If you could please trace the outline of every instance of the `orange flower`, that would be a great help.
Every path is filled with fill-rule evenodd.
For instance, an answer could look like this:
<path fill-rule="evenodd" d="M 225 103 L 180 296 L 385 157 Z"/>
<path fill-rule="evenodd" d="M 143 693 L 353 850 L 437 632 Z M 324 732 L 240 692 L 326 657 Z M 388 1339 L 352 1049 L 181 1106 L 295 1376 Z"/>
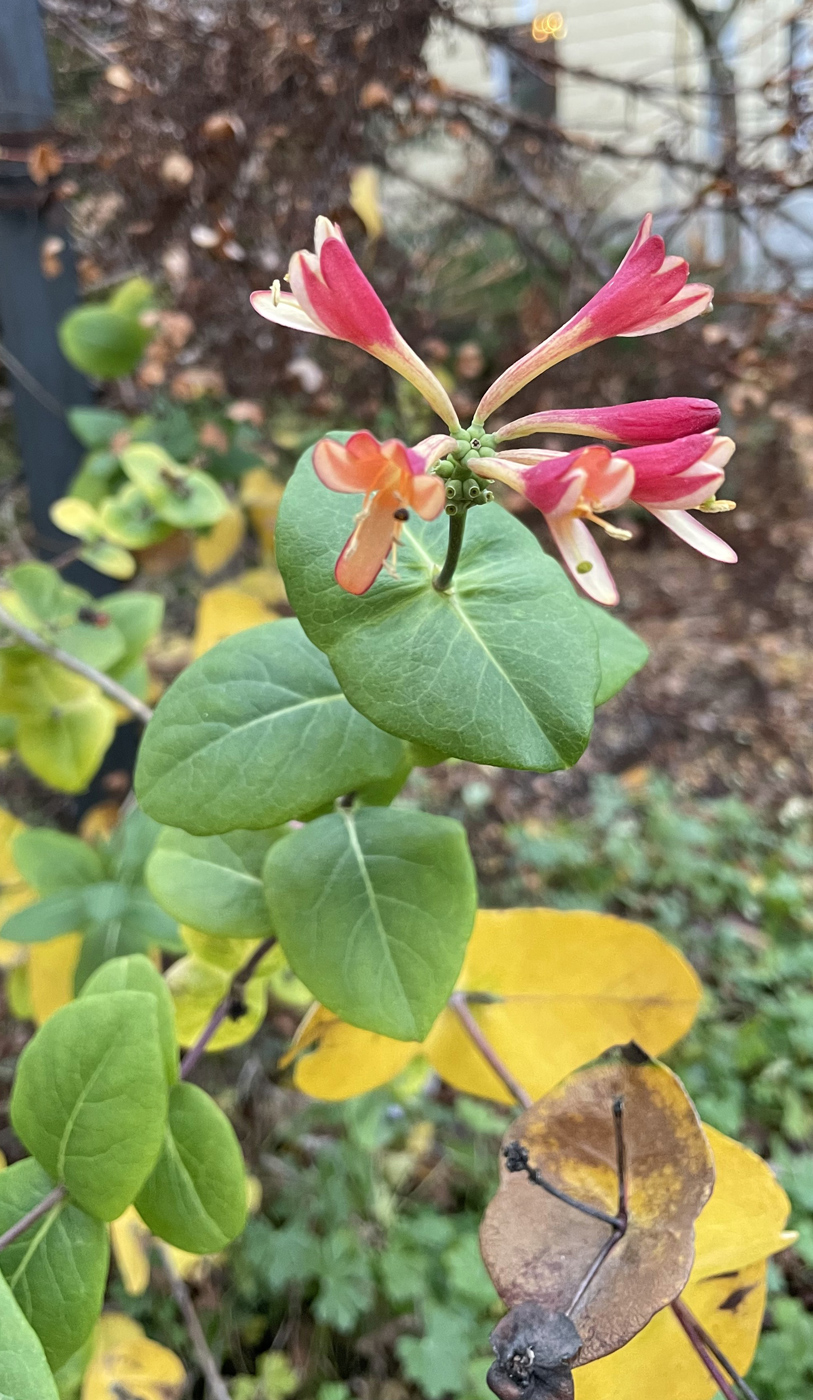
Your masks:
<path fill-rule="evenodd" d="M 445 482 L 436 476 L 426 474 L 427 468 L 449 450 L 450 439 L 439 436 L 411 449 L 396 439 L 381 443 L 369 432 L 361 431 L 352 435 L 344 445 L 331 438 L 320 439 L 314 450 L 313 463 L 319 479 L 332 490 L 347 493 L 364 492 L 364 501 L 353 531 L 336 563 L 335 576 L 340 587 L 357 596 L 368 591 L 392 551 L 393 556 L 411 509 L 426 521 L 436 518 L 445 505 Z"/>

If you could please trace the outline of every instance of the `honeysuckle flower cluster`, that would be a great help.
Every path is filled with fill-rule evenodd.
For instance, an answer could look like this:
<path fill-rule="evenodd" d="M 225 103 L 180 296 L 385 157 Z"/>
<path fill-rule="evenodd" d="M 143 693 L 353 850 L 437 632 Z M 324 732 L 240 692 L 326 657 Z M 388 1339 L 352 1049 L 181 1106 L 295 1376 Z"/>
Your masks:
<path fill-rule="evenodd" d="M 636 337 L 672 328 L 706 311 L 711 306 L 712 288 L 688 282 L 689 264 L 681 257 L 666 255 L 663 240 L 651 232 L 652 216 L 647 215 L 622 263 L 606 285 L 563 326 L 502 373 L 482 397 L 470 428 L 463 430 L 449 396 L 433 372 L 406 343 L 349 250 L 339 227 L 322 216 L 316 220 L 315 252 L 298 251 L 291 258 L 288 275 L 290 293 L 275 286 L 252 294 L 252 305 L 264 317 L 284 326 L 351 342 L 385 363 L 414 385 L 449 428 L 410 449 L 395 440 L 380 444 L 369 432 L 355 433 L 344 446 L 326 438 L 314 450 L 314 467 L 324 484 L 335 491 L 363 493 L 363 507 L 335 569 L 338 583 L 350 593 L 365 593 L 394 552 L 411 509 L 431 520 L 444 508 L 452 516 L 490 499 L 487 483 L 499 480 L 520 493 L 543 514 L 565 564 L 584 592 L 603 605 L 618 602 L 618 591 L 588 522 L 616 538 L 631 537 L 603 517 L 630 502 L 642 506 L 693 548 L 719 562 L 736 563 L 735 551 L 688 512 L 728 510 L 732 503 L 715 499 L 735 444 L 715 431 L 721 414 L 713 401 L 677 397 L 606 407 L 554 410 L 527 415 L 488 432 L 486 422 L 509 398 L 550 367 L 595 344 L 615 336 Z M 599 440 L 570 452 L 513 447 L 514 440 L 545 432 L 588 437 Z"/>

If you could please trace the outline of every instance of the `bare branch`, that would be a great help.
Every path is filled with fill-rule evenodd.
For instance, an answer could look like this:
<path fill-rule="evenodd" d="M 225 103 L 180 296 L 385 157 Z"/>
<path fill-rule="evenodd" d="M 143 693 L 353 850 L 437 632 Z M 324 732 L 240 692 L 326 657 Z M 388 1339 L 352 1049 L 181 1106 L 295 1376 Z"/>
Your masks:
<path fill-rule="evenodd" d="M 0 604 L 0 625 L 8 629 L 33 649 L 97 685 L 108 697 L 118 702 L 146 725 L 152 717 L 154 710 L 110 677 L 58 647 L 47 642 L 31 629 L 17 620 Z"/>
<path fill-rule="evenodd" d="M 205 1336 L 188 1288 L 176 1267 L 169 1249 L 164 1242 L 157 1240 L 156 1245 L 176 1304 L 183 1317 L 198 1364 L 204 1376 L 212 1400 L 230 1400 L 229 1393 Z"/>
<path fill-rule="evenodd" d="M 63 1185 L 57 1185 L 34 1207 L 4 1232 L 0 1237 L 0 1251 L 12 1244 L 34 1224 L 62 1201 L 67 1194 L 66 1189 Z"/>

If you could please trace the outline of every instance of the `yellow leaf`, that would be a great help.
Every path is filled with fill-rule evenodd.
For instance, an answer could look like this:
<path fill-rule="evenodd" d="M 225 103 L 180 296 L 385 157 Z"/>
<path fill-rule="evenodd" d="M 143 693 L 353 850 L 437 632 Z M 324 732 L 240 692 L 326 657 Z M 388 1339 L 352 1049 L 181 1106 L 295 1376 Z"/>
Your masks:
<path fill-rule="evenodd" d="M 418 1043 L 391 1039 L 344 1023 L 324 1007 L 315 1004 L 299 1026 L 287 1056 L 282 1061 L 283 1066 L 296 1056 L 294 1078 L 295 1086 L 303 1092 L 322 1099 L 339 1100 L 365 1093 L 395 1077 L 421 1049 Z"/>
<path fill-rule="evenodd" d="M 687 1031 L 695 1018 L 702 990 L 698 978 L 682 955 L 649 927 L 608 915 L 532 908 L 479 911 L 457 987 L 499 998 L 488 1004 L 471 1002 L 471 1011 L 496 1052 L 534 1100 L 540 1098 L 576 1068 L 591 1061 L 609 1047 L 635 1040 L 653 1058 L 663 1053 Z M 437 1072 L 454 1087 L 472 1094 L 511 1103 L 510 1095 L 481 1056 L 452 1012 L 443 1012 L 425 1042 L 426 1053 Z"/>
<path fill-rule="evenodd" d="M 240 491 L 241 502 L 248 510 L 249 517 L 262 549 L 264 555 L 269 558 L 273 557 L 276 518 L 284 487 L 265 467 L 255 467 L 245 473 L 241 480 Z"/>
<path fill-rule="evenodd" d="M 231 973 L 235 972 L 250 956 L 259 941 L 231 939 L 209 935 L 184 925 L 179 925 L 180 936 L 189 951 L 197 959 L 202 962 Z"/>
<path fill-rule="evenodd" d="M 783 1229 L 791 1206 L 766 1163 L 744 1146 L 705 1125 L 715 1164 L 715 1190 L 695 1223 L 695 1262 L 687 1285 L 680 1297 L 742 1376 L 751 1364 L 759 1337 L 765 1302 L 767 1257 L 785 1248 L 794 1239 Z M 576 1400 L 639 1400 L 662 1393 L 664 1376 L 669 1376 L 669 1400 L 711 1400 L 718 1392 L 670 1308 L 665 1308 L 624 1348 L 574 1372 Z"/>
<path fill-rule="evenodd" d="M 264 567 L 246 571 L 235 581 L 241 591 L 258 599 L 272 608 L 287 602 L 287 596 L 284 582 L 280 573 L 273 563 L 268 563 Z"/>
<path fill-rule="evenodd" d="M 691 1277 L 692 1281 L 746 1267 L 786 1248 L 796 1238 L 784 1229 L 791 1209 L 789 1199 L 766 1162 L 745 1146 L 705 1124 L 705 1131 L 714 1155 L 716 1178 L 714 1193 L 696 1222 L 695 1261 Z"/>
<path fill-rule="evenodd" d="M 0 1149 L 0 1171 L 5 1169 L 7 1166 L 7 1159 L 4 1154 Z"/>
<path fill-rule="evenodd" d="M 380 237 L 384 229 L 379 200 L 379 186 L 378 173 L 374 167 L 368 165 L 355 168 L 351 174 L 349 193 L 349 203 L 362 222 L 369 238 L 374 240 Z"/>
<path fill-rule="evenodd" d="M 111 1249 L 125 1291 L 131 1296 L 140 1296 L 146 1291 L 150 1281 L 150 1270 L 149 1249 L 152 1236 L 134 1206 L 130 1205 L 124 1213 L 109 1225 Z"/>
<path fill-rule="evenodd" d="M 225 638 L 262 623 L 273 620 L 274 616 L 259 600 L 229 584 L 203 592 L 199 602 L 194 637 L 194 654 L 196 659 Z"/>
<path fill-rule="evenodd" d="M 94 1332 L 94 1351 L 83 1381 L 81 1400 L 117 1400 L 124 1394 L 130 1394 L 140 1400 L 179 1400 L 186 1383 L 186 1371 L 180 1359 L 168 1349 L 148 1339 L 139 1323 L 121 1314 L 105 1313 L 100 1319 Z"/>
<path fill-rule="evenodd" d="M 574 1370 L 575 1400 L 655 1400 L 665 1394 L 668 1377 L 668 1400 L 710 1400 L 718 1394 L 716 1385 L 694 1351 L 670 1307 L 659 1312 L 625 1347 L 599 1360 Z M 752 1362 L 759 1337 L 765 1303 L 767 1265 L 763 1263 L 754 1264 L 732 1276 L 712 1278 L 688 1285 L 681 1297 L 741 1375 L 745 1374 Z"/>
<path fill-rule="evenodd" d="M 28 963 L 30 1000 L 32 1015 L 38 1025 L 42 1025 L 54 1012 L 74 998 L 74 975 L 81 951 L 83 939 L 81 934 L 71 933 L 43 942 L 30 945 Z"/>
<path fill-rule="evenodd" d="M 86 811 L 79 824 L 78 831 L 79 836 L 90 844 L 105 842 L 109 839 L 121 816 L 121 809 L 116 802 L 108 800 L 97 803 Z"/>
<path fill-rule="evenodd" d="M 166 981 L 172 995 L 175 1009 L 177 1034 L 180 1045 L 185 1048 L 193 1044 L 207 1024 L 213 1012 L 228 991 L 232 973 L 203 962 L 192 955 L 175 962 L 166 974 Z M 243 991 L 249 1012 L 236 1020 L 226 1019 L 207 1045 L 207 1052 L 223 1050 L 242 1043 L 251 1038 L 264 1019 L 267 999 L 264 980 L 254 978 Z"/>
<path fill-rule="evenodd" d="M 0 928 L 11 915 L 35 902 L 38 897 L 35 891 L 22 880 L 13 862 L 12 843 L 15 837 L 26 829 L 25 825 L 5 809 L 0 808 Z M 27 947 L 0 939 L 0 968 L 14 968 L 26 959 Z"/>
<path fill-rule="evenodd" d="M 229 509 L 212 528 L 208 533 L 197 536 L 193 545 L 193 558 L 198 571 L 206 576 L 214 575 L 227 564 L 241 546 L 245 533 L 245 518 L 239 506 L 231 505 Z"/>
<path fill-rule="evenodd" d="M 702 991 L 698 978 L 681 954 L 651 929 L 639 924 L 592 912 L 562 912 L 541 908 L 479 911 L 457 987 L 495 998 L 487 1003 L 471 1001 L 471 1011 L 499 1056 L 534 1098 L 539 1098 L 574 1070 L 613 1045 L 635 1040 L 653 1057 L 663 1053 L 691 1027 Z M 309 1050 L 297 1063 L 294 1077 L 296 1086 L 317 1097 L 349 1097 L 389 1081 L 420 1048 L 348 1027 L 325 1011 L 301 1027 L 292 1046 L 293 1055 Z M 435 1071 L 463 1092 L 510 1103 L 510 1095 L 471 1042 L 453 1011 L 442 1011 L 422 1047 Z"/>
<path fill-rule="evenodd" d="M 100 537 L 102 530 L 98 512 L 91 504 L 77 497 L 68 497 L 57 499 L 49 508 L 49 515 L 54 524 L 65 533 L 83 540 L 91 541 Z"/>

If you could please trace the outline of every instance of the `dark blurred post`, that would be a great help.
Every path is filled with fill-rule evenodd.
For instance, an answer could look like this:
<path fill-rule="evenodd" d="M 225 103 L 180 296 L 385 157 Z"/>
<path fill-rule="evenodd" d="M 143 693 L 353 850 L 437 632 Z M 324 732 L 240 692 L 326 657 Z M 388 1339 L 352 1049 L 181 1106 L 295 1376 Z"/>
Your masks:
<path fill-rule="evenodd" d="M 64 360 L 56 339 L 56 325 L 77 300 L 77 280 L 63 210 L 51 193 L 50 182 L 38 186 L 28 173 L 25 154 L 50 135 L 54 114 L 48 63 L 37 0 L 0 0 L 0 144 L 4 153 L 21 155 L 19 160 L 0 159 L 0 350 L 13 391 L 17 436 L 39 550 L 47 558 L 72 543 L 49 522 L 48 506 L 64 492 L 82 453 L 64 418 L 64 407 L 92 402 L 90 384 Z M 60 239 L 63 246 L 51 257 L 43 246 L 48 239 Z M 83 585 L 92 588 L 99 576 L 83 567 Z"/>

